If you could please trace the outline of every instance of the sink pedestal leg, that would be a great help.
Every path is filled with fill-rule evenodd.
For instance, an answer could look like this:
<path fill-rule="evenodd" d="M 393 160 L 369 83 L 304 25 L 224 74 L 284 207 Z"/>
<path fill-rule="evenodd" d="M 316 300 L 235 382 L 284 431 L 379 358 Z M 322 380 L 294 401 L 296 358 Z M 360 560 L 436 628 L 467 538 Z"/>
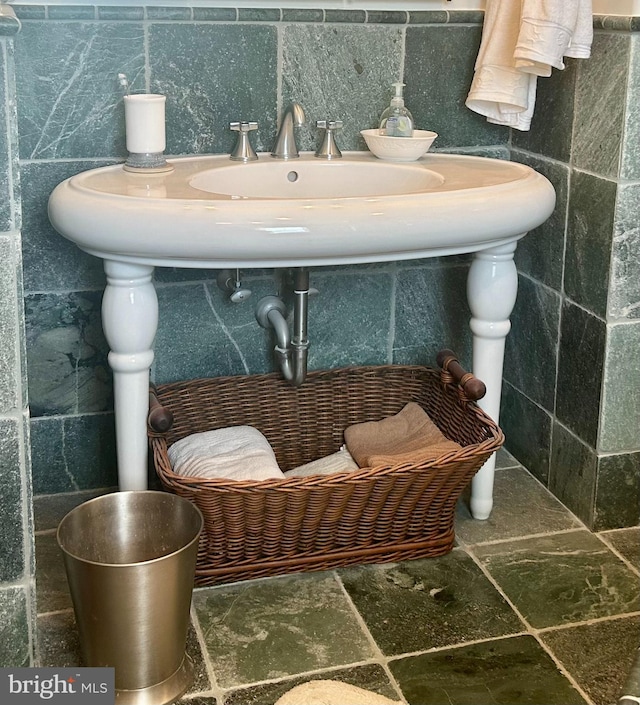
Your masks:
<path fill-rule="evenodd" d="M 149 371 L 154 358 L 153 345 L 158 323 L 158 306 L 156 294 L 152 281 L 153 267 L 110 261 L 105 261 L 104 266 L 107 277 L 107 283 L 102 304 L 103 329 L 110 348 L 108 359 L 113 372 L 119 490 L 147 490 L 147 428 Z"/>
<path fill-rule="evenodd" d="M 472 315 L 470 326 L 473 336 L 473 373 L 486 384 L 487 392 L 485 397 L 477 403 L 497 423 L 499 419 L 505 340 L 511 326 L 509 318 L 515 304 L 517 292 L 517 272 L 513 259 L 517 242 L 508 244 L 475 253 L 467 282 L 467 294 Z M 488 519 L 492 509 L 495 460 L 495 453 L 472 479 L 471 511 L 475 519 Z"/>

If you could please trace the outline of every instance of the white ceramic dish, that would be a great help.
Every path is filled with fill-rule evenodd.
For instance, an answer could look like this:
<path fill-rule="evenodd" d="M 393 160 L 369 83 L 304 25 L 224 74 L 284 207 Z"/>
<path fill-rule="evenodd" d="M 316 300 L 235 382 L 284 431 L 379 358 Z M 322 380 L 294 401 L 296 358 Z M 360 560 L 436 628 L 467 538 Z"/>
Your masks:
<path fill-rule="evenodd" d="M 436 138 L 438 133 L 425 130 L 414 130 L 413 137 L 394 137 L 383 134 L 377 129 L 362 130 L 361 133 L 370 151 L 377 157 L 386 161 L 401 162 L 409 162 L 417 160 L 427 152 Z"/>

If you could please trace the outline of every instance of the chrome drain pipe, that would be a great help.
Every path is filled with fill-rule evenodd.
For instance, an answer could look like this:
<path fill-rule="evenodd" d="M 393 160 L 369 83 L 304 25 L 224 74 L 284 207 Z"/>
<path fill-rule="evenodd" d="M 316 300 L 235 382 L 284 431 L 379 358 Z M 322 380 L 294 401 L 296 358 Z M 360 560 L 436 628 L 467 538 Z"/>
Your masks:
<path fill-rule="evenodd" d="M 275 355 L 284 378 L 294 386 L 299 386 L 305 381 L 307 370 L 307 364 L 309 343 L 307 333 L 309 286 L 309 274 L 306 268 L 297 268 L 294 272 L 293 301 L 293 336 L 290 335 L 287 319 L 287 307 L 280 297 L 271 295 L 264 297 L 258 301 L 256 308 L 256 319 L 261 326 L 266 329 L 273 328 L 276 337 Z"/>

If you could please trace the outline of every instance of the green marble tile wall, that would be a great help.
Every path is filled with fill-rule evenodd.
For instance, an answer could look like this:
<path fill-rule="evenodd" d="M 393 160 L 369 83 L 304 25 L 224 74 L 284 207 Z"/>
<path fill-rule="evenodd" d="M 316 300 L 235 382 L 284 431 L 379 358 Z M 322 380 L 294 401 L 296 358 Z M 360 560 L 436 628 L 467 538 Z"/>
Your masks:
<path fill-rule="evenodd" d="M 34 548 L 28 434 L 24 321 L 22 302 L 22 267 L 20 241 L 19 179 L 18 172 L 13 40 L 19 26 L 15 18 L 4 16 L 0 19 L 0 122 L 7 127 L 0 135 L 0 528 L 0 666 L 32 666 L 33 640 L 35 620 Z"/>
<path fill-rule="evenodd" d="M 531 165 L 552 179 L 559 198 L 554 217 L 524 239 L 516 254 L 522 282 L 506 353 L 507 401 L 501 425 L 514 441 L 509 448 L 570 508 L 592 528 L 601 529 L 637 525 L 640 521 L 640 370 L 637 352 L 640 339 L 640 182 L 639 153 L 640 101 L 636 88 L 640 79 L 640 38 L 637 22 L 596 19 L 592 60 L 569 62 L 566 70 L 539 82 L 540 89 L 531 132 L 512 134 L 512 158 Z M 528 430 L 541 446 L 537 452 L 523 436 L 521 413 L 527 413 Z M 541 301 L 548 301 L 546 315 L 542 315 Z"/>

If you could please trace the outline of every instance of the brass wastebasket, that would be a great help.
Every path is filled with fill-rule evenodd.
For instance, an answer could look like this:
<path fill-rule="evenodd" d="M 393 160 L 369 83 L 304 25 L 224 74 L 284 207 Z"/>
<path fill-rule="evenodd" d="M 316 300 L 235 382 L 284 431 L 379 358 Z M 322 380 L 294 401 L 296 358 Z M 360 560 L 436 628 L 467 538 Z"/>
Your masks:
<path fill-rule="evenodd" d="M 108 494 L 88 501 L 69 512 L 59 524 L 57 538 L 63 554 L 85 666 L 114 668 L 117 705 L 161 705 L 172 702 L 186 691 L 192 681 L 192 668 L 186 653 L 186 643 L 199 537 L 203 523 L 201 512 L 188 500 L 169 493 L 152 491 L 131 491 Z"/>

